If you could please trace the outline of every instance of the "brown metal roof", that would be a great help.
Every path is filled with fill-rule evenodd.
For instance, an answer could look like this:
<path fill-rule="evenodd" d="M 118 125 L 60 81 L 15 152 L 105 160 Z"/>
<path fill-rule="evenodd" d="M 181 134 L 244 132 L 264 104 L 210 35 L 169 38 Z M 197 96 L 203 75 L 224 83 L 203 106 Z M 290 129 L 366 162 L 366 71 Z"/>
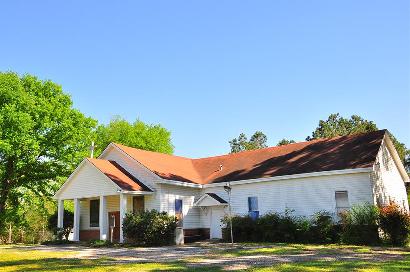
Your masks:
<path fill-rule="evenodd" d="M 150 189 L 124 169 L 119 164 L 114 161 L 104 160 L 100 159 L 88 158 L 88 162 L 89 161 L 103 173 L 121 188 L 121 189 L 133 191 L 151 191 Z"/>
<path fill-rule="evenodd" d="M 372 167 L 384 136 L 387 130 L 380 130 L 374 132 L 316 140 L 236 153 L 213 157 L 194 159 L 147 151 L 116 144 L 115 145 L 150 170 L 165 179 L 201 184 L 206 184 L 230 181 L 252 179 L 297 174 L 326 171 Z"/>

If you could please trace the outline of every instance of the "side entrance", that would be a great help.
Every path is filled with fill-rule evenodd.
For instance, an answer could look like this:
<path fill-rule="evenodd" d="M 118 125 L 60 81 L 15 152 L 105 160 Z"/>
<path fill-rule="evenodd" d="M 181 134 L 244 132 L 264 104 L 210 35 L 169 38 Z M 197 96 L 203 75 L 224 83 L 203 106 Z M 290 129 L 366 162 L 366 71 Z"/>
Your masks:
<path fill-rule="evenodd" d="M 213 239 L 222 239 L 222 225 L 223 227 L 222 220 L 225 216 L 224 207 L 222 206 L 215 206 L 210 209 L 211 210 L 210 217 L 210 238 Z"/>
<path fill-rule="evenodd" d="M 111 241 L 111 236 L 113 242 L 119 242 L 120 234 L 120 213 L 119 211 L 115 211 L 113 212 L 108 212 L 109 224 L 109 241 Z"/>

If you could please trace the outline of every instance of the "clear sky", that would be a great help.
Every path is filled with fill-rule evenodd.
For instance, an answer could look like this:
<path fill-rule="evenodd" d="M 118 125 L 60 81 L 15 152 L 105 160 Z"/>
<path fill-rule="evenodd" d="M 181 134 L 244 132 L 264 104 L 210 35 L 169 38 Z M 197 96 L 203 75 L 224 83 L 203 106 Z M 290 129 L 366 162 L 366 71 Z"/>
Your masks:
<path fill-rule="evenodd" d="M 401 141 L 410 147 L 410 2 L 406 0 L 388 1 L 286 1 L 101 1 L 9 1 L 0 3 L 0 70 L 34 74 L 43 79 L 50 79 L 62 85 L 64 90 L 71 95 L 75 106 L 87 115 L 106 123 L 116 114 L 132 121 L 138 118 L 149 123 L 158 123 L 171 130 L 175 154 L 194 157 L 222 154 L 229 151 L 228 141 L 243 131 L 249 135 L 259 129 L 268 136 L 268 145 L 274 145 L 284 137 L 301 141 L 312 132 L 320 120 L 335 112 L 347 116 L 357 114 L 374 121 L 381 128 L 387 128 Z"/>

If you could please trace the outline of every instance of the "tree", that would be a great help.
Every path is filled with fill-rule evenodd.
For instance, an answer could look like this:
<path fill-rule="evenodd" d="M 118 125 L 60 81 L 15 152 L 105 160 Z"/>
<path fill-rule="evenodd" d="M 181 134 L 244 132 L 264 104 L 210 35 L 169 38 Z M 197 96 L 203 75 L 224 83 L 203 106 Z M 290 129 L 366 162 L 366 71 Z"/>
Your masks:
<path fill-rule="evenodd" d="M 280 146 L 289 144 L 296 143 L 294 140 L 288 140 L 284 138 L 285 139 L 280 140 L 277 145 L 278 146 Z"/>
<path fill-rule="evenodd" d="M 353 114 L 350 119 L 344 118 L 337 113 L 335 114 L 331 114 L 326 121 L 320 120 L 317 128 L 312 133 L 312 137 L 308 136 L 306 139 L 307 141 L 320 138 L 329 138 L 337 136 L 354 134 L 361 133 L 369 132 L 378 130 L 376 124 L 371 121 L 365 120 L 359 116 Z"/>
<path fill-rule="evenodd" d="M 73 108 L 71 98 L 63 92 L 61 86 L 49 81 L 42 81 L 31 75 L 27 75 L 20 77 L 13 72 L 0 73 L 0 230 L 7 220 L 7 211 L 18 208 L 20 199 L 28 190 L 38 195 L 51 195 L 54 189 L 59 185 L 63 178 L 69 175 L 74 168 L 87 153 L 91 138 L 91 134 L 96 125 L 96 121 L 86 117 L 80 112 Z"/>
<path fill-rule="evenodd" d="M 320 120 L 317 128 L 312 132 L 312 136 L 309 136 L 305 139 L 308 141 L 315 139 L 322 138 L 328 138 L 337 136 L 341 136 L 360 133 L 364 133 L 378 130 L 376 124 L 372 121 L 368 121 L 357 115 L 353 115 L 348 119 L 343 117 L 336 113 L 329 116 L 327 120 Z M 404 144 L 400 142 L 390 133 L 389 135 L 397 151 L 400 158 L 408 169 L 409 166 L 407 163 L 409 154 L 409 151 Z"/>
<path fill-rule="evenodd" d="M 171 132 L 160 125 L 149 125 L 137 119 L 133 124 L 119 117 L 113 118 L 108 125 L 101 125 L 97 128 L 96 135 L 97 153 L 101 152 L 109 143 L 113 142 L 141 149 L 169 154 L 173 154 L 173 146 L 171 142 Z"/>
<path fill-rule="evenodd" d="M 247 150 L 253 150 L 257 149 L 266 148 L 267 137 L 264 133 L 260 131 L 256 131 L 251 137 L 249 141 L 247 140 L 247 136 L 243 133 L 242 133 L 236 138 L 232 139 L 229 143 L 231 147 L 231 153 L 235 153 Z"/>

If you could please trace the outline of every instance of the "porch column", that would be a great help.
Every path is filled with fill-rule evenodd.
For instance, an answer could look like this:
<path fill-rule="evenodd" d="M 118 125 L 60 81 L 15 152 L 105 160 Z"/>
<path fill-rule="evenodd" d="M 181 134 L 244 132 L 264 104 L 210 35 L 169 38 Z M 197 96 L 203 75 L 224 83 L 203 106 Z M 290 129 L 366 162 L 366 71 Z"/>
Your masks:
<path fill-rule="evenodd" d="M 73 241 L 79 241 L 80 225 L 80 199 L 76 198 L 74 200 L 74 226 L 73 230 L 74 234 L 73 237 Z"/>
<path fill-rule="evenodd" d="M 107 240 L 108 238 L 108 222 L 107 203 L 107 197 L 105 196 L 100 196 L 100 202 L 99 217 L 100 223 L 99 221 L 100 233 L 100 240 Z"/>
<path fill-rule="evenodd" d="M 63 228 L 64 218 L 64 200 L 62 199 L 58 199 L 58 211 L 57 216 L 58 214 L 57 224 L 57 228 Z"/>
<path fill-rule="evenodd" d="M 123 229 L 123 220 L 127 211 L 127 204 L 128 196 L 122 193 L 120 195 L 120 243 L 122 243 L 124 242 Z"/>

